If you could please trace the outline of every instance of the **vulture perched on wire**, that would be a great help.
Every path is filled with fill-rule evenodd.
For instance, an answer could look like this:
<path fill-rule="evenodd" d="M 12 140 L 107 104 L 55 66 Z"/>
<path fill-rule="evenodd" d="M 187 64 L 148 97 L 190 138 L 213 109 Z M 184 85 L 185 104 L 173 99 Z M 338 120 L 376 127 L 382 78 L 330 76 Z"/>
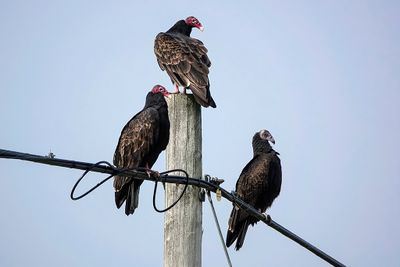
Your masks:
<path fill-rule="evenodd" d="M 275 140 L 268 130 L 262 130 L 254 135 L 252 140 L 253 152 L 253 157 L 248 164 L 244 167 L 236 184 L 236 193 L 238 197 L 258 210 L 263 213 L 271 206 L 274 200 L 280 193 L 282 177 L 280 160 L 278 156 L 280 154 L 273 150 L 269 142 L 275 144 Z M 259 221 L 245 211 L 234 205 L 229 219 L 226 240 L 226 245 L 229 247 L 237 239 L 235 249 L 238 250 L 242 247 L 247 230 L 250 224 L 253 225 Z"/>
<path fill-rule="evenodd" d="M 115 151 L 113 163 L 117 168 L 145 168 L 150 169 L 156 161 L 159 155 L 166 147 L 169 141 L 169 136 L 170 124 L 168 116 L 168 108 L 164 97 L 168 96 L 169 92 L 161 85 L 157 85 L 147 94 L 144 108 L 131 119 L 123 128 Z M 125 211 L 125 215 L 133 214 L 138 205 L 138 199 L 140 187 L 143 181 L 130 178 L 122 175 L 119 175 L 114 177 L 115 201 L 118 209 L 126 200 Z"/>
<path fill-rule="evenodd" d="M 161 69 L 166 71 L 172 82 L 176 87 L 175 93 L 179 93 L 179 86 L 183 87 L 186 94 L 186 87 L 191 90 L 197 102 L 204 107 L 217 107 L 209 91 L 210 84 L 208 76 L 211 63 L 207 55 L 208 50 L 200 40 L 189 37 L 194 26 L 203 32 L 203 26 L 195 17 L 191 16 L 184 20 L 180 20 L 167 31 L 159 33 L 156 37 L 154 49 L 157 61 Z"/>

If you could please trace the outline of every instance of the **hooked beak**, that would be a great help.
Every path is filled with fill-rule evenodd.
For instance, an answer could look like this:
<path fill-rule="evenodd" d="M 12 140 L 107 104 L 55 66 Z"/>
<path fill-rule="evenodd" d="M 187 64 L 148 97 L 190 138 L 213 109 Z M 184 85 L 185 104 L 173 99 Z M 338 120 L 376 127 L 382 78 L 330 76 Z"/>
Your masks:
<path fill-rule="evenodd" d="M 273 137 L 271 136 L 270 136 L 266 139 L 269 141 L 273 144 L 275 144 L 275 141 Z"/>
<path fill-rule="evenodd" d="M 204 28 L 201 24 L 196 27 L 202 32 L 204 31 Z"/>
<path fill-rule="evenodd" d="M 171 94 L 171 93 L 167 91 L 167 92 L 164 93 L 164 97 L 169 98 L 170 98 Z"/>
<path fill-rule="evenodd" d="M 270 142 L 273 144 L 275 144 L 275 141 L 273 137 L 268 131 L 264 129 L 263 131 L 262 129 L 259 133 L 259 134 L 261 138 Z"/>

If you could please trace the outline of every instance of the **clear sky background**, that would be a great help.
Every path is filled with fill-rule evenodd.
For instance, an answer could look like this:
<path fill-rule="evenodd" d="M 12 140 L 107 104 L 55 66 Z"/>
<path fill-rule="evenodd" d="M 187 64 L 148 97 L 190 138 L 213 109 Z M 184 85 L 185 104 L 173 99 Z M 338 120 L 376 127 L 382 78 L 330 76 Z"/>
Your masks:
<path fill-rule="evenodd" d="M 92 162 L 112 159 L 121 129 L 130 118 L 143 107 L 145 95 L 158 82 L 173 91 L 168 75 L 159 69 L 153 51 L 153 42 L 157 33 L 166 30 L 178 20 L 193 14 L 204 24 L 205 32 L 194 30 L 192 36 L 201 39 L 208 48 L 212 66 L 210 76 L 212 93 L 218 109 L 203 109 L 203 172 L 226 179 L 224 187 L 231 191 L 241 170 L 252 157 L 251 138 L 256 131 L 265 128 L 271 131 L 276 141 L 275 149 L 282 155 L 283 181 L 281 194 L 269 212 L 276 221 L 349 266 L 399 266 L 400 262 L 400 176 L 399 142 L 400 132 L 400 1 L 193 1 L 4 1 L 0 3 L 0 148 L 45 155 L 51 150 L 57 157 Z M 163 250 L 163 215 L 153 211 L 151 201 L 153 184 L 149 182 L 142 186 L 139 209 L 129 218 L 114 206 L 112 182 L 108 183 L 81 201 L 70 201 L 69 191 L 82 172 L 20 161 L 0 159 L 0 266 L 162 266 Z M 229 249 L 234 266 L 326 266 L 325 262 L 264 224 L 249 228 L 244 246 L 239 252 Z M 209 206 L 206 202 L 203 207 L 203 266 L 227 266 Z M 215 202 L 225 236 L 231 203 Z M 153 168 L 165 170 L 164 152 Z M 91 175 L 85 187 L 96 183 L 103 176 Z"/>

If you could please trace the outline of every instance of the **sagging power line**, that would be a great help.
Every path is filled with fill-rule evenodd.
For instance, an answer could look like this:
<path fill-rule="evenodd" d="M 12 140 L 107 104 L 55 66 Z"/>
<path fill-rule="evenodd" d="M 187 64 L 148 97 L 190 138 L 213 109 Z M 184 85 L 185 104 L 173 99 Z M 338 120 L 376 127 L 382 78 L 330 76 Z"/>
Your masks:
<path fill-rule="evenodd" d="M 114 175 L 123 173 L 125 175 L 137 179 L 166 183 L 185 184 L 200 187 L 211 192 L 221 194 L 221 196 L 236 205 L 264 223 L 308 250 L 327 262 L 334 266 L 344 267 L 345 265 L 313 245 L 292 232 L 273 220 L 270 215 L 265 215 L 261 213 L 248 204 L 243 201 L 234 194 L 229 192 L 221 187 L 217 182 L 189 177 L 166 174 L 158 177 L 154 176 L 150 176 L 144 171 L 117 169 L 109 163 L 105 161 L 101 161 L 107 165 L 105 165 L 63 159 L 54 158 L 47 156 L 43 156 L 1 149 L 0 150 L 0 158 L 15 159 L 43 164 L 75 169 L 110 174 L 110 176 L 95 186 L 89 193 L 109 179 Z"/>

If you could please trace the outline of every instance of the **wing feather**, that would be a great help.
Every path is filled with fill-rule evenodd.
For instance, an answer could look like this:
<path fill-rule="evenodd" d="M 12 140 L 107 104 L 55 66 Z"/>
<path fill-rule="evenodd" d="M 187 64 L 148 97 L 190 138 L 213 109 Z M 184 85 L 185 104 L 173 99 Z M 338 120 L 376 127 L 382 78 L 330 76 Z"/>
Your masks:
<path fill-rule="evenodd" d="M 251 160 L 244 168 L 236 184 L 236 191 L 243 200 L 264 212 L 272 203 L 273 199 L 275 199 L 279 193 L 281 184 L 281 168 L 279 159 L 273 152 L 268 154 L 258 155 Z"/>
<path fill-rule="evenodd" d="M 157 59 L 158 64 L 162 70 L 166 70 L 173 83 L 183 87 L 189 87 L 192 91 L 196 98 L 201 100 L 202 104 L 207 106 L 210 105 L 214 107 L 216 106 L 210 94 L 209 87 L 210 85 L 208 76 L 211 63 L 207 55 L 208 50 L 200 40 L 180 34 L 160 33 L 156 36 L 154 49 Z"/>
<path fill-rule="evenodd" d="M 268 207 L 270 207 L 274 199 L 279 195 L 281 186 L 281 168 L 280 161 L 275 152 L 267 154 L 256 155 L 243 169 L 236 184 L 236 193 L 241 199 L 260 211 L 265 212 Z M 236 247 L 237 251 L 243 244 L 247 229 L 250 224 L 252 225 L 258 221 L 257 219 L 251 216 L 245 211 L 234 206 L 229 219 L 228 226 L 229 226 L 226 239 L 226 245 L 229 246 L 237 239 Z"/>
<path fill-rule="evenodd" d="M 153 149 L 157 142 L 159 131 L 159 116 L 158 112 L 155 108 L 149 107 L 137 114 L 126 124 L 121 133 L 117 147 L 114 154 L 114 165 L 119 168 L 129 168 L 144 167 L 146 159 L 151 151 Z M 114 180 L 114 187 L 117 192 L 123 187 L 123 185 L 130 181 L 130 177 L 116 176 Z"/>

